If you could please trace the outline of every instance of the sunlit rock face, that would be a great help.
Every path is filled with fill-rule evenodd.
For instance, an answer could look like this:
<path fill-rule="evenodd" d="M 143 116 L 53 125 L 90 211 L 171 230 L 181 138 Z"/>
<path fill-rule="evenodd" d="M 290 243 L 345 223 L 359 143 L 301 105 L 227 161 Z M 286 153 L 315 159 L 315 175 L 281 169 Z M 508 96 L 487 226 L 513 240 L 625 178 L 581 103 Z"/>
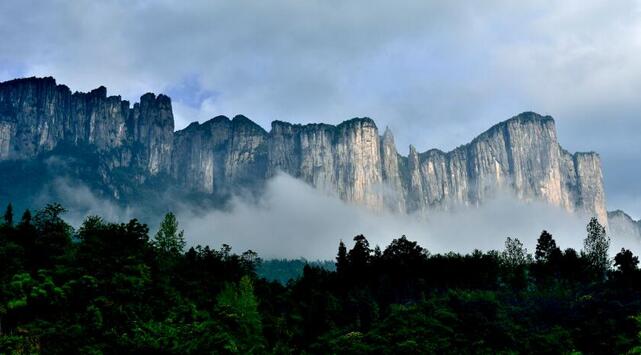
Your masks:
<path fill-rule="evenodd" d="M 409 190 L 403 192 L 407 199 L 406 210 L 411 211 L 428 211 L 434 208 L 447 208 L 452 205 L 478 205 L 494 195 L 500 190 L 508 189 L 523 201 L 540 200 L 573 211 L 588 213 L 607 223 L 607 217 L 600 160 L 596 153 L 577 153 L 573 155 L 562 149 L 557 142 L 555 124 L 551 117 L 528 112 L 519 115 L 496 125 L 480 135 L 471 142 L 447 153 L 437 150 L 419 153 L 411 146 L 409 156 L 401 158 L 407 168 L 403 177 Z"/>
<path fill-rule="evenodd" d="M 116 96 L 108 96 L 104 86 L 87 93 L 73 93 L 65 86 L 56 84 L 53 78 L 28 78 L 0 83 L 0 160 L 29 160 L 62 146 L 96 149 L 101 165 L 102 183 L 114 191 L 113 196 L 118 198 L 121 187 L 109 176 L 117 169 L 125 169 L 134 177 L 130 189 L 156 176 L 168 176 L 173 187 L 188 192 L 217 196 L 246 191 L 260 191 L 266 180 L 280 172 L 284 172 L 352 203 L 363 205 L 376 210 L 389 209 L 397 212 L 426 214 L 458 205 L 478 206 L 500 192 L 509 191 L 523 201 L 543 201 L 570 211 L 592 215 L 607 223 L 600 158 L 596 153 L 568 153 L 558 144 L 554 120 L 550 117 L 527 112 L 495 125 L 472 141 L 449 152 L 430 150 L 421 153 L 411 145 L 408 156 L 398 154 L 392 133 L 387 130 L 381 135 L 374 121 L 368 118 L 356 118 L 337 125 L 317 124 L 298 125 L 274 120 L 269 132 L 242 115 L 230 118 L 220 116 L 203 123 L 194 123 L 175 133 L 170 99 L 163 95 L 146 94 L 133 106 Z"/>
<path fill-rule="evenodd" d="M 362 204 L 372 208 L 379 209 L 383 207 L 382 195 L 379 191 L 383 183 L 381 163 L 380 140 L 376 126 L 370 118 L 357 118 L 342 123 L 336 126 L 322 124 L 296 125 L 277 121 L 273 123 L 269 138 L 268 171 L 271 176 L 279 170 L 301 179 L 320 189 L 334 192 L 344 200 Z"/>

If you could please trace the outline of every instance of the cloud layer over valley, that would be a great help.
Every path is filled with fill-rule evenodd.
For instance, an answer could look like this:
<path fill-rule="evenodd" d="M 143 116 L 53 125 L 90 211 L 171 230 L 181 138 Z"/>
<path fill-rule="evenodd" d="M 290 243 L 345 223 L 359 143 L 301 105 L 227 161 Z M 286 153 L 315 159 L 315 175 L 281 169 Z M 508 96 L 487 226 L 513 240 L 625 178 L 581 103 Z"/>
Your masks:
<path fill-rule="evenodd" d="M 201 209 L 173 201 L 166 205 L 183 206 L 174 211 L 190 245 L 202 244 L 217 248 L 224 243 L 231 245 L 237 253 L 250 249 L 258 252 L 262 258 L 283 257 L 287 258 L 332 259 L 335 255 L 338 243 L 342 239 L 349 246 L 354 235 L 364 234 L 372 245 L 387 246 L 392 239 L 405 235 L 412 240 L 416 240 L 434 254 L 452 251 L 466 253 L 475 249 L 490 250 L 502 250 L 506 236 L 519 238 L 532 254 L 540 232 L 545 229 L 552 233 L 560 247 L 581 249 L 588 217 L 571 214 L 559 208 L 536 202 L 526 203 L 519 201 L 507 194 L 500 195 L 479 207 L 461 207 L 448 211 L 430 213 L 427 217 L 395 214 L 387 211 L 373 211 L 347 203 L 285 174 L 279 174 L 268 182 L 265 192 L 259 199 L 242 196 L 233 197 L 226 209 Z M 67 220 L 77 228 L 86 215 L 98 214 L 109 221 L 123 222 L 131 218 L 139 218 L 150 224 L 151 234 L 155 232 L 160 216 L 144 214 L 143 210 L 135 207 L 123 208 L 98 197 L 85 186 L 59 178 L 44 189 L 38 198 L 43 204 L 54 196 L 68 208 Z M 611 253 L 616 253 L 622 246 L 641 253 L 641 240 L 629 235 L 612 235 Z"/>

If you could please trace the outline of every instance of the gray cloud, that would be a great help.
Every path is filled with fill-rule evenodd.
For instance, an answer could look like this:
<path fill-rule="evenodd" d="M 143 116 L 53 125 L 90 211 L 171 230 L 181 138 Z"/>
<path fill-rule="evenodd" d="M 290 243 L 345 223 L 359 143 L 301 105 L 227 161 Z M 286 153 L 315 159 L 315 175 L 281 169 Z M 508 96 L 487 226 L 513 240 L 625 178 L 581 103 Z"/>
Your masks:
<path fill-rule="evenodd" d="M 637 139 L 641 128 L 641 61 L 641 14 L 639 1 L 519 1 L 451 2 L 413 1 L 311 1 L 277 0 L 268 2 L 152 1 L 2 1 L 0 9 L 0 80 L 22 75 L 51 75 L 75 89 L 88 90 L 102 84 L 132 100 L 147 91 L 168 91 L 173 97 L 179 128 L 194 120 L 203 120 L 216 115 L 243 113 L 266 127 L 273 118 L 299 122 L 321 121 L 335 123 L 354 116 L 372 116 L 380 126 L 389 125 L 395 133 L 402 153 L 411 142 L 421 149 L 436 148 L 449 149 L 466 142 L 492 124 L 528 109 L 556 117 L 561 142 L 570 150 L 595 150 L 602 153 L 610 208 L 623 207 L 637 218 L 641 217 L 641 140 Z"/>
<path fill-rule="evenodd" d="M 116 223 L 125 222 L 133 218 L 142 219 L 140 210 L 132 206 L 123 207 L 97 195 L 87 186 L 77 181 L 72 181 L 66 178 L 60 177 L 44 186 L 33 201 L 35 206 L 43 206 L 54 201 L 60 203 L 67 211 L 64 216 L 65 220 L 73 226 L 78 228 L 87 216 L 96 215 L 107 221 Z M 158 220 L 158 218 L 153 218 L 152 221 Z"/>

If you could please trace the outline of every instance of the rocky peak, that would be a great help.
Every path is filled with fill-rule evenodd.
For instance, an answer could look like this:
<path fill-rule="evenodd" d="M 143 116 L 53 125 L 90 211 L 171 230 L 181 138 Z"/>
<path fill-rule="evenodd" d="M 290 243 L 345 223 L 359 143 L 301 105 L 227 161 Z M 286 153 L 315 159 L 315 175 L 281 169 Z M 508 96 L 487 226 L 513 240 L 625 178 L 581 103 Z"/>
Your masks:
<path fill-rule="evenodd" d="M 386 143 L 384 144 L 391 145 L 395 145 L 394 141 L 394 137 L 392 132 L 388 126 L 386 126 L 384 133 L 382 137 L 382 141 Z"/>
<path fill-rule="evenodd" d="M 624 212 L 620 210 L 616 210 L 607 212 L 609 227 L 609 232 L 613 235 L 619 237 L 631 237 L 636 239 L 641 237 L 641 220 L 635 220 L 630 216 Z"/>

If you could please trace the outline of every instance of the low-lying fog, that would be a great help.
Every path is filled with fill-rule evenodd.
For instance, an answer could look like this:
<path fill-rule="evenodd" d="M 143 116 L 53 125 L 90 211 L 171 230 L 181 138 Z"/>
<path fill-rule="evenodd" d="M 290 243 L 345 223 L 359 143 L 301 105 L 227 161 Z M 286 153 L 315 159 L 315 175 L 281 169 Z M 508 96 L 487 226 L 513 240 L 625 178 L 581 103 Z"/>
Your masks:
<path fill-rule="evenodd" d="M 504 193 L 480 207 L 462 207 L 446 212 L 434 212 L 425 217 L 373 211 L 343 202 L 338 198 L 315 189 L 303 182 L 284 174 L 280 174 L 268 182 L 265 194 L 259 200 L 237 197 L 232 200 L 228 209 L 199 211 L 192 208 L 184 208 L 174 211 L 190 245 L 209 245 L 217 249 L 223 243 L 231 245 L 236 252 L 252 249 L 263 258 L 286 258 L 331 259 L 335 257 L 339 240 L 344 240 L 349 249 L 353 236 L 364 233 L 372 246 L 378 245 L 384 248 L 392 239 L 405 235 L 433 253 L 439 253 L 452 251 L 466 253 L 476 249 L 486 250 L 503 248 L 506 237 L 516 237 L 524 243 L 529 252 L 533 253 L 537 239 L 542 230 L 548 230 L 562 249 L 571 247 L 580 250 L 586 234 L 587 217 L 569 213 L 564 210 L 541 203 L 524 203 Z M 66 180 L 56 180 L 42 195 L 43 202 L 49 195 L 58 195 L 68 211 L 66 218 L 76 228 L 86 215 L 97 214 L 110 221 L 125 221 L 131 218 L 140 218 L 135 207 L 122 208 L 96 197 L 87 187 L 69 184 Z M 637 254 L 641 249 L 641 244 L 637 237 L 626 235 L 612 235 L 610 253 L 615 254 L 624 246 Z M 151 234 L 155 233 L 158 217 L 142 220 L 151 224 Z"/>

